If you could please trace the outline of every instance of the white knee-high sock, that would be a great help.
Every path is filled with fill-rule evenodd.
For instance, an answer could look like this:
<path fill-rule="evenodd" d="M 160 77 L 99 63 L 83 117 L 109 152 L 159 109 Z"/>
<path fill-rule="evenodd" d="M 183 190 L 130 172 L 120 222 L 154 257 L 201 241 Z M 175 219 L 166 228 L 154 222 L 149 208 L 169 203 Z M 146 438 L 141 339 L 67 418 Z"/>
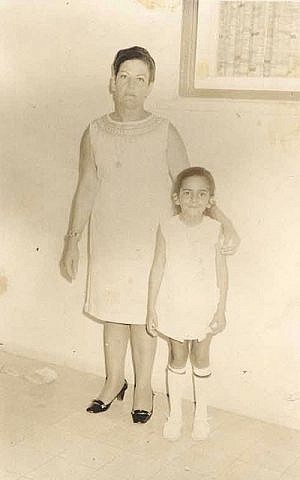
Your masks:
<path fill-rule="evenodd" d="M 194 418 L 193 431 L 192 435 L 195 440 L 203 440 L 208 437 L 209 433 L 208 414 L 207 410 L 208 402 L 208 397 L 210 382 L 210 378 L 211 372 L 206 369 L 198 369 L 194 367 L 193 370 L 194 397 L 195 399 L 195 411 Z"/>
<path fill-rule="evenodd" d="M 207 409 L 208 395 L 210 382 L 211 370 L 207 368 L 200 369 L 200 368 L 193 367 L 193 380 L 194 388 L 195 410 L 195 418 L 201 419 L 203 420 L 207 420 Z"/>
<path fill-rule="evenodd" d="M 176 369 L 168 366 L 168 372 L 167 370 L 168 378 L 169 404 L 170 406 L 169 418 L 176 419 L 176 421 L 181 422 L 182 420 L 182 400 L 185 378 L 186 368 Z"/>

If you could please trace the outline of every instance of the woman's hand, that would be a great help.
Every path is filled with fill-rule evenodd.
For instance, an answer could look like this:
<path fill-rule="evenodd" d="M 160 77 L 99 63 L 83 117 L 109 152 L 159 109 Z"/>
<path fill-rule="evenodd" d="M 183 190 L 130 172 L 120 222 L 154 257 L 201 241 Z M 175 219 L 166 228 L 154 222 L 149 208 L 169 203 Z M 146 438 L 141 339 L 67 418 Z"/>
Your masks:
<path fill-rule="evenodd" d="M 226 320 L 225 311 L 222 309 L 218 308 L 214 315 L 213 319 L 210 323 L 209 325 L 212 335 L 215 335 L 221 332 L 225 329 L 226 325 Z"/>
<path fill-rule="evenodd" d="M 205 213 L 220 223 L 221 223 L 222 227 L 223 240 L 221 248 L 220 253 L 224 255 L 230 255 L 235 254 L 238 249 L 240 243 L 240 239 L 230 219 L 229 219 L 225 215 L 215 203 L 215 202 L 211 200 L 211 204 L 210 208 L 206 209 Z"/>
<path fill-rule="evenodd" d="M 224 255 L 232 255 L 236 253 L 239 247 L 241 241 L 236 231 L 231 223 L 230 222 L 224 225 L 223 226 L 223 243 L 221 247 L 220 253 Z"/>
<path fill-rule="evenodd" d="M 67 281 L 72 282 L 75 278 L 77 274 L 78 269 L 79 257 L 79 253 L 78 240 L 73 238 L 65 239 L 65 244 L 64 248 L 60 262 L 60 270 L 61 274 Z"/>
<path fill-rule="evenodd" d="M 157 332 L 158 322 L 157 315 L 155 310 L 151 310 L 150 312 L 149 309 L 147 313 L 146 326 L 147 331 L 152 337 L 156 337 L 157 336 Z"/>

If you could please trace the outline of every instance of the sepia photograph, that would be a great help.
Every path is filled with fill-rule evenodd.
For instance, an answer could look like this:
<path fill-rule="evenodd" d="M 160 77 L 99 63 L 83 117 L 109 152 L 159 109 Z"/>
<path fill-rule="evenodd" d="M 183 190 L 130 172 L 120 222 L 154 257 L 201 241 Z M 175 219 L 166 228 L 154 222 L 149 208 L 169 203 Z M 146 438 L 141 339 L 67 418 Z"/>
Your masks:
<path fill-rule="evenodd" d="M 298 480 L 300 476 L 300 222 L 300 0 L 0 0 L 1 163 L 0 366 L 0 480 Z"/>

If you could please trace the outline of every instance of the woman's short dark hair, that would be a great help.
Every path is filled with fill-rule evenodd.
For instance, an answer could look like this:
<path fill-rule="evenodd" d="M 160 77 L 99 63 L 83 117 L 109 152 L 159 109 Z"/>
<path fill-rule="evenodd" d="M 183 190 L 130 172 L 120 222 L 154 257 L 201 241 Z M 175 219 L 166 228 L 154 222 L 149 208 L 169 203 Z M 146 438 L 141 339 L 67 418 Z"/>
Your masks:
<path fill-rule="evenodd" d="M 214 195 L 215 191 L 215 183 L 214 179 L 212 175 L 209 171 L 202 167 L 194 166 L 195 167 L 190 167 L 185 169 L 179 173 L 175 181 L 173 189 L 173 193 L 179 194 L 182 183 L 184 179 L 189 177 L 196 176 L 203 177 L 207 180 L 209 188 L 210 194 L 212 196 Z"/>
<path fill-rule="evenodd" d="M 116 55 L 113 62 L 113 70 L 115 77 L 118 74 L 121 64 L 128 60 L 137 59 L 142 61 L 148 66 L 149 74 L 149 83 L 153 82 L 155 78 L 155 74 L 156 68 L 154 60 L 148 51 L 142 47 L 134 46 L 126 49 L 119 50 Z"/>

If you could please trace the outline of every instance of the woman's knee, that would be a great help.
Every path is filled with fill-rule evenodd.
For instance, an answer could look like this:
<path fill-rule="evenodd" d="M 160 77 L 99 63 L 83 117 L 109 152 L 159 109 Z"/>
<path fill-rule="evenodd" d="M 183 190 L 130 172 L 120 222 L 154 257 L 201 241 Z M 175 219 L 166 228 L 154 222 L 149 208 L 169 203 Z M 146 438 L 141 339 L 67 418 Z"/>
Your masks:
<path fill-rule="evenodd" d="M 127 342 L 128 340 L 129 334 L 129 330 L 128 325 L 124 324 L 116 324 L 109 322 L 105 322 L 104 325 L 104 339 L 111 341 Z"/>
<path fill-rule="evenodd" d="M 155 354 L 157 342 L 157 337 L 151 337 L 147 332 L 145 326 L 135 325 L 136 326 L 131 326 L 130 331 L 130 337 L 132 350 L 134 356 L 137 355 L 142 358 L 147 359 L 149 356 L 150 358 Z"/>

